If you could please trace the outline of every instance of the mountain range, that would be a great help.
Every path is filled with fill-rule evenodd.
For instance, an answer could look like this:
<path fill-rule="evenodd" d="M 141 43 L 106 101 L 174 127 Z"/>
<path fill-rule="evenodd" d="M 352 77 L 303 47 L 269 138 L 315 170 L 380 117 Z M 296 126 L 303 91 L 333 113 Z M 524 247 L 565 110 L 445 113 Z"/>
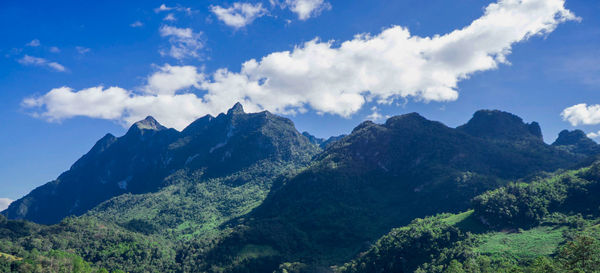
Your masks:
<path fill-rule="evenodd" d="M 440 214 L 445 215 L 422 220 L 431 225 L 475 208 L 463 221 L 475 221 L 484 229 L 494 230 L 502 225 L 492 225 L 494 213 L 485 214 L 477 200 L 500 189 L 509 189 L 515 181 L 531 185 L 558 175 L 566 170 L 580 169 L 592 165 L 600 151 L 600 146 L 580 131 L 562 131 L 552 145 L 545 143 L 538 122 L 525 123 L 519 116 L 496 110 L 478 110 L 466 124 L 453 128 L 413 113 L 392 117 L 382 124 L 365 121 L 348 134 L 321 140 L 306 132 L 299 133 L 291 120 L 267 112 L 245 113 L 239 102 L 226 113 L 199 118 L 181 131 L 166 128 L 150 116 L 136 123 L 121 138 L 108 134 L 102 138 L 66 172 L 13 203 L 2 214 L 8 219 L 0 220 L 0 239 L 10 243 L 11 247 L 0 251 L 16 257 L 31 255 L 33 249 L 46 251 L 41 255 L 52 261 L 51 251 L 64 251 L 80 259 L 88 266 L 133 272 L 322 272 L 353 270 L 347 272 L 411 272 L 437 263 L 442 268 L 448 268 L 450 261 L 432 261 L 429 257 L 441 249 L 432 249 L 414 258 L 418 263 L 381 266 L 381 253 L 374 254 L 374 247 L 385 245 L 389 257 L 400 260 L 398 245 L 389 245 L 386 240 L 399 240 L 395 227 L 420 225 L 417 219 Z M 447 243 L 465 240 L 467 231 L 447 225 L 442 228 L 450 231 Z M 532 224 L 517 223 L 514 227 L 533 228 L 545 215 Z M 570 211 L 553 209 L 566 214 Z M 516 200 L 505 200 L 504 205 Z"/>

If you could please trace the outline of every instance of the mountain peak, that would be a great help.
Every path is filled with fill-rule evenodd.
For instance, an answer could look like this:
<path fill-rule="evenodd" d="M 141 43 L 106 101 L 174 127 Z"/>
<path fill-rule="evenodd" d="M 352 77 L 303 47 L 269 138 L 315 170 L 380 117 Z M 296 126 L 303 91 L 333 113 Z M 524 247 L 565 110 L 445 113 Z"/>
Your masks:
<path fill-rule="evenodd" d="M 418 122 L 427 121 L 427 119 L 415 112 L 411 112 L 413 113 L 410 113 L 394 116 L 387 119 L 385 124 L 388 125 L 393 124 L 399 122 L 415 121 Z"/>
<path fill-rule="evenodd" d="M 162 125 L 151 116 L 147 116 L 144 120 L 138 121 L 133 125 L 139 129 L 159 131 L 167 129 L 167 128 Z"/>
<path fill-rule="evenodd" d="M 600 146 L 596 142 L 589 138 L 587 136 L 583 131 L 579 130 L 567 131 L 569 130 L 564 130 L 560 132 L 558 137 L 552 146 L 560 146 L 572 152 L 590 155 L 600 153 Z"/>
<path fill-rule="evenodd" d="M 151 116 L 147 116 L 146 118 L 133 124 L 128 131 L 126 135 L 132 135 L 130 134 L 138 135 L 142 135 L 146 134 L 143 132 L 146 132 L 151 131 L 156 132 L 168 129 L 166 127 L 162 125 Z"/>
<path fill-rule="evenodd" d="M 418 130 L 418 128 L 427 128 L 431 126 L 435 126 L 439 125 L 439 122 L 432 121 L 427 119 L 419 114 L 414 112 L 391 117 L 385 121 L 384 126 L 388 128 L 403 129 L 414 130 Z"/>
<path fill-rule="evenodd" d="M 227 115 L 243 114 L 245 113 L 242 104 L 239 102 L 237 102 L 232 108 L 227 111 Z"/>
<path fill-rule="evenodd" d="M 542 140 L 542 135 L 540 127 L 537 122 L 527 123 L 523 122 L 522 118 L 507 112 L 496 110 L 478 110 L 466 124 L 456 128 L 474 136 L 495 139 L 519 139 L 532 138 Z"/>
<path fill-rule="evenodd" d="M 568 130 L 564 130 L 560 132 L 558 137 L 554 143 L 552 144 L 555 145 L 571 145 L 576 144 L 581 141 L 587 139 L 588 139 L 585 133 L 581 130 L 577 129 L 577 130 L 570 131 Z"/>

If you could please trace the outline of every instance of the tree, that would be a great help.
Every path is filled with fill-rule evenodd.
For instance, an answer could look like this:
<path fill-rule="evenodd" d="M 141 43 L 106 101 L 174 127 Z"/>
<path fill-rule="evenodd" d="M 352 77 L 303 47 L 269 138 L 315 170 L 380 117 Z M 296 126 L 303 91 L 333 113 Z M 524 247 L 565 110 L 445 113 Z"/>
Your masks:
<path fill-rule="evenodd" d="M 567 242 L 560 251 L 558 261 L 563 269 L 568 272 L 596 272 L 600 271 L 600 242 L 596 239 L 588 235 L 581 235 L 576 237 L 573 241 Z"/>

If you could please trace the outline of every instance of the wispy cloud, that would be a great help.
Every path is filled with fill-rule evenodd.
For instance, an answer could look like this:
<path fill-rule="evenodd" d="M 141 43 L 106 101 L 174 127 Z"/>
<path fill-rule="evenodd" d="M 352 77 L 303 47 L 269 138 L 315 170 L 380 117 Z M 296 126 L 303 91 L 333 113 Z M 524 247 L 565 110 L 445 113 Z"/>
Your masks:
<path fill-rule="evenodd" d="M 311 108 L 318 113 L 326 113 L 348 116 L 356 113 L 369 101 L 381 104 L 388 104 L 409 98 L 419 101 L 453 101 L 459 99 L 458 83 L 467 79 L 474 73 L 496 69 L 507 61 L 514 44 L 553 32 L 560 23 L 579 19 L 564 7 L 564 0 L 533 0 L 523 1 L 501 0 L 487 6 L 483 15 L 469 25 L 446 34 L 427 37 L 413 36 L 406 27 L 392 26 L 375 35 L 362 34 L 342 43 L 316 39 L 297 46 L 289 51 L 273 52 L 259 59 L 251 59 L 242 64 L 239 73 L 223 68 L 209 75 L 189 67 L 166 66 L 155 73 L 166 73 L 178 79 L 179 86 L 155 93 L 130 91 L 116 87 L 107 88 L 95 87 L 77 91 L 67 87 L 57 88 L 40 97 L 28 98 L 28 105 L 41 117 L 52 121 L 78 116 L 113 119 L 127 125 L 150 114 L 169 126 L 182 128 L 199 116 L 223 112 L 236 102 L 242 102 L 249 111 L 269 110 L 273 112 L 293 114 Z M 189 29 L 162 26 L 160 31 L 162 36 L 173 39 L 174 48 L 187 48 L 186 40 L 197 41 L 198 34 Z M 190 90 L 201 89 L 202 97 Z M 201 44 L 192 47 L 201 49 Z"/>
<path fill-rule="evenodd" d="M 62 65 L 56 62 L 48 61 L 47 59 L 25 55 L 24 57 L 18 60 L 18 62 L 24 65 L 29 65 L 47 67 L 53 70 L 57 71 L 62 72 L 66 71 L 66 68 Z"/>
<path fill-rule="evenodd" d="M 378 107 L 374 106 L 371 109 L 371 114 L 370 114 L 367 116 L 366 117 L 367 120 L 370 120 L 376 122 L 383 120 L 384 120 L 390 117 L 389 115 L 385 115 L 385 116 L 380 113 Z"/>
<path fill-rule="evenodd" d="M 215 6 L 211 6 L 211 10 L 217 17 L 220 20 L 227 25 L 233 27 L 237 29 L 245 26 L 251 23 L 256 19 L 263 16 L 267 13 L 267 9 L 263 8 L 261 3 L 255 4 L 236 2 L 231 6 L 227 8 L 222 7 L 217 5 Z"/>
<path fill-rule="evenodd" d="M 76 46 L 76 50 L 79 54 L 83 55 L 90 52 L 91 50 L 92 49 L 80 46 Z"/>
<path fill-rule="evenodd" d="M 58 47 L 54 46 L 50 47 L 49 51 L 52 53 L 60 53 L 60 49 Z"/>
<path fill-rule="evenodd" d="M 132 23 L 131 22 L 130 27 L 136 28 L 139 27 L 141 27 L 143 26 L 143 23 L 140 21 L 136 21 Z"/>
<path fill-rule="evenodd" d="M 41 45 L 40 41 L 37 39 L 35 39 L 26 44 L 26 46 L 33 47 L 37 47 Z"/>
<path fill-rule="evenodd" d="M 176 28 L 178 27 L 164 25 L 159 30 L 160 35 L 169 39 L 170 48 L 167 50 L 161 50 L 160 52 L 163 56 L 167 55 L 179 60 L 187 58 L 201 58 L 200 51 L 204 46 L 202 39 L 202 32 L 195 32 L 190 28 Z"/>
<path fill-rule="evenodd" d="M 170 13 L 162 19 L 165 21 L 176 21 L 176 19 L 173 13 Z"/>
<path fill-rule="evenodd" d="M 191 8 L 177 5 L 177 6 L 170 7 L 164 4 L 161 4 L 159 7 L 154 9 L 155 13 L 158 13 L 172 11 L 183 12 L 189 15 L 190 14 L 193 12 Z"/>

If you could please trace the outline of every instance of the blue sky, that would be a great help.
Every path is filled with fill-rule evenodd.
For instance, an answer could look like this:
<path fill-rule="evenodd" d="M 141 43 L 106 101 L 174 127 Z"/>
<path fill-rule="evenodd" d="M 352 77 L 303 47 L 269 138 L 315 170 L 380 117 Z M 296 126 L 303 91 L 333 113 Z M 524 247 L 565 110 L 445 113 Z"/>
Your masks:
<path fill-rule="evenodd" d="M 530 6 L 513 4 L 513 0 L 490 1 L 478 0 L 383 0 L 361 1 L 312 0 L 248 1 L 21 1 L 5 0 L 0 5 L 0 122 L 0 198 L 16 199 L 38 186 L 57 177 L 106 133 L 122 135 L 135 119 L 150 114 L 166 125 L 178 128 L 202 114 L 215 114 L 231 106 L 233 100 L 243 100 L 248 110 L 267 109 L 292 118 L 298 129 L 322 137 L 347 133 L 363 120 L 370 119 L 383 122 L 387 116 L 416 112 L 451 126 L 463 124 L 478 109 L 498 109 L 515 113 L 527 121 L 540 121 L 546 142 L 552 143 L 560 130 L 579 128 L 590 134 L 600 130 L 600 57 L 600 2 L 593 0 L 527 0 Z M 527 17 L 503 17 L 502 7 Z M 535 16 L 545 16 L 552 19 L 544 25 L 538 25 Z M 218 79 L 218 69 L 227 69 L 230 73 Z M 242 64 L 252 59 L 256 61 L 242 71 Z M 557 5 L 545 7 L 534 4 L 551 2 Z M 531 35 L 519 33 L 531 27 Z M 287 51 L 292 54 L 269 54 Z"/>

